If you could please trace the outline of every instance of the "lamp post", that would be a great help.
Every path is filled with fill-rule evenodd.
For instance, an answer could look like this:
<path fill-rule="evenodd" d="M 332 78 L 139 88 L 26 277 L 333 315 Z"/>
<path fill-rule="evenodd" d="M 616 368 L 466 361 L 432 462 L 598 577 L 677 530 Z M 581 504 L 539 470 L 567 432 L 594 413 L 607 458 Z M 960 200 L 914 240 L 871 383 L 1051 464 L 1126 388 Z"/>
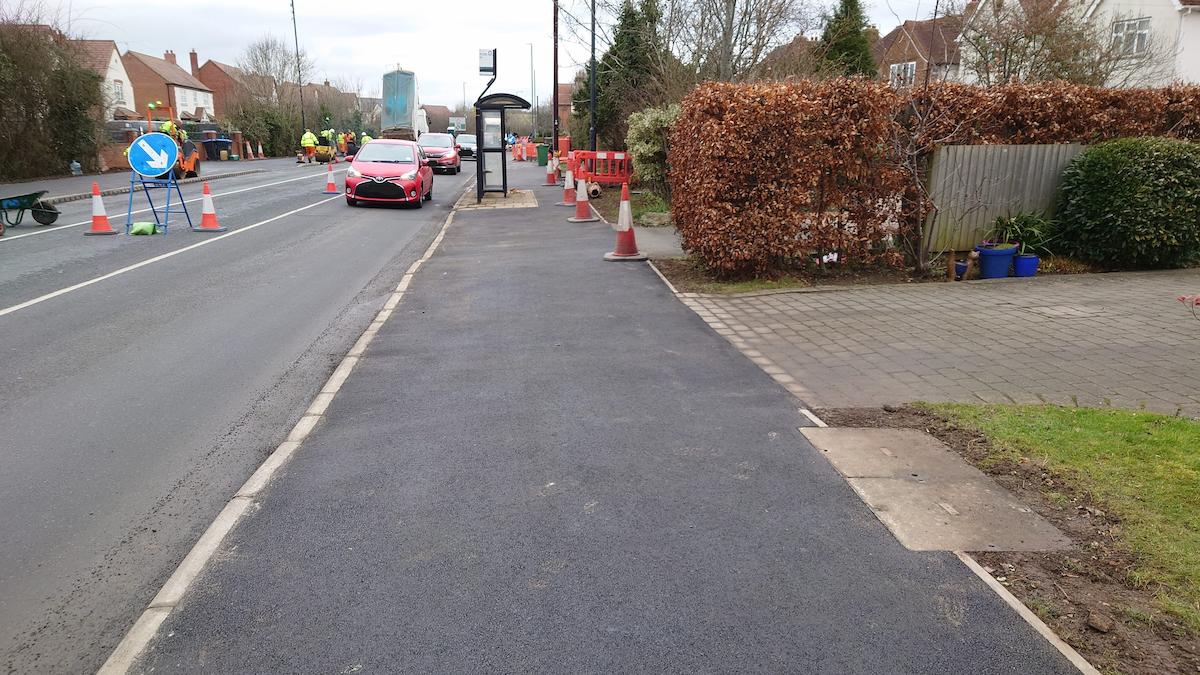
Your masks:
<path fill-rule="evenodd" d="M 295 0 L 291 0 L 291 9 L 293 25 L 295 50 L 297 79 L 297 88 L 299 99 L 302 122 L 302 129 L 307 128 L 303 97 L 303 84 L 302 80 L 300 56 L 298 41 L 298 34 L 295 11 Z"/>
<path fill-rule="evenodd" d="M 530 48 L 530 66 L 531 88 L 531 102 L 533 105 L 533 110 L 531 126 L 532 136 L 536 136 L 537 126 L 537 105 L 536 78 L 534 64 L 534 56 L 533 43 L 527 43 Z"/>
<path fill-rule="evenodd" d="M 597 148 L 596 111 L 597 101 L 596 78 L 596 1 L 591 0 L 591 46 L 590 69 L 590 113 L 589 146 L 590 151 L 595 152 Z"/>

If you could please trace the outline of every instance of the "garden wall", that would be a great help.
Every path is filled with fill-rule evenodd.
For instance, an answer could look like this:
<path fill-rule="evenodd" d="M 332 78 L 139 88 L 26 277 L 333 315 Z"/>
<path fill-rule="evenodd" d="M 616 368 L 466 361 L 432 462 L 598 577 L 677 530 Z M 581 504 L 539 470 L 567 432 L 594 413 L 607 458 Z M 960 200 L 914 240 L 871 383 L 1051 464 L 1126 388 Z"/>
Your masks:
<path fill-rule="evenodd" d="M 818 82 L 700 85 L 683 101 L 681 114 L 672 132 L 669 162 L 675 221 L 685 249 L 717 271 L 732 275 L 755 274 L 835 251 L 842 263 L 925 263 L 924 226 L 933 205 L 926 190 L 929 158 L 936 147 L 953 144 L 1025 144 L 1090 143 L 1116 137 L 1157 135 L 1200 140 L 1200 86 L 1178 86 L 1159 89 L 1102 89 L 1062 83 L 1014 84 L 983 88 L 947 82 L 899 92 L 880 82 L 841 78 Z"/>

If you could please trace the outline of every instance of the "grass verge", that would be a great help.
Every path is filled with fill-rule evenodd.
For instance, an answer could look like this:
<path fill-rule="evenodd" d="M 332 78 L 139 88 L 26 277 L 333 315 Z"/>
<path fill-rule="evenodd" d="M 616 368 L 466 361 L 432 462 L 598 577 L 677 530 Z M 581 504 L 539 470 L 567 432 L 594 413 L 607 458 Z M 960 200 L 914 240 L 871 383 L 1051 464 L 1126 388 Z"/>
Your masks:
<path fill-rule="evenodd" d="M 985 462 L 1018 462 L 1027 457 L 1066 477 L 1119 517 L 1118 537 L 1123 546 L 1136 556 L 1137 563 L 1127 574 L 1132 585 L 1153 590 L 1163 610 L 1175 616 L 1192 629 L 1200 631 L 1200 422 L 1147 413 L 1118 410 L 1037 406 L 934 404 L 926 407 L 954 423 L 980 431 L 992 442 L 993 454 Z"/>
<path fill-rule="evenodd" d="M 633 219 L 636 226 L 644 226 L 640 222 L 642 216 L 647 213 L 669 213 L 669 205 L 661 198 L 653 193 L 645 192 L 632 193 L 630 201 Z M 619 213 L 619 208 L 621 193 L 619 186 L 615 187 L 609 186 L 604 191 L 602 197 L 591 201 L 591 205 L 610 223 L 616 223 Z"/>
<path fill-rule="evenodd" d="M 660 270 L 680 292 L 715 294 L 734 294 L 760 291 L 798 289 L 819 286 L 843 286 L 914 282 L 913 278 L 903 270 L 867 268 L 868 269 L 828 272 L 812 271 L 801 273 L 781 272 L 769 277 L 740 280 L 722 280 L 716 277 L 698 261 L 692 258 L 654 260 Z"/>

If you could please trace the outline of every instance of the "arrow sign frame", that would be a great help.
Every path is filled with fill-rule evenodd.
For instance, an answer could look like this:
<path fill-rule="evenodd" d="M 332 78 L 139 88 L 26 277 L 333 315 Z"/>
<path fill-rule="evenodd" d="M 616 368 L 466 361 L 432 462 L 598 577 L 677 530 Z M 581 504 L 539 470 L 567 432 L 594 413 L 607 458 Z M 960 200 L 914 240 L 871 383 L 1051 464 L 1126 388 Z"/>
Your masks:
<path fill-rule="evenodd" d="M 179 149 L 173 138 L 162 132 L 152 132 L 138 137 L 129 146 L 127 154 L 131 169 L 136 173 L 146 178 L 156 178 L 171 170 L 179 158 Z"/>

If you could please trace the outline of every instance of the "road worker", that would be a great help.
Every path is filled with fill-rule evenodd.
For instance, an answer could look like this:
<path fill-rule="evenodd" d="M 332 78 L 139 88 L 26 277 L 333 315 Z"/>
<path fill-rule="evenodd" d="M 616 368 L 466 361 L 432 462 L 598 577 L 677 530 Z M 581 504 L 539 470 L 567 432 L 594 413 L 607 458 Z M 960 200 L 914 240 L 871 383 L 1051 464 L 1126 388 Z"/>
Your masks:
<path fill-rule="evenodd" d="M 302 147 L 307 163 L 312 163 L 315 155 L 315 150 L 317 143 L 317 136 L 311 132 L 311 129 L 306 128 L 304 133 L 301 138 L 300 143 Z"/>

